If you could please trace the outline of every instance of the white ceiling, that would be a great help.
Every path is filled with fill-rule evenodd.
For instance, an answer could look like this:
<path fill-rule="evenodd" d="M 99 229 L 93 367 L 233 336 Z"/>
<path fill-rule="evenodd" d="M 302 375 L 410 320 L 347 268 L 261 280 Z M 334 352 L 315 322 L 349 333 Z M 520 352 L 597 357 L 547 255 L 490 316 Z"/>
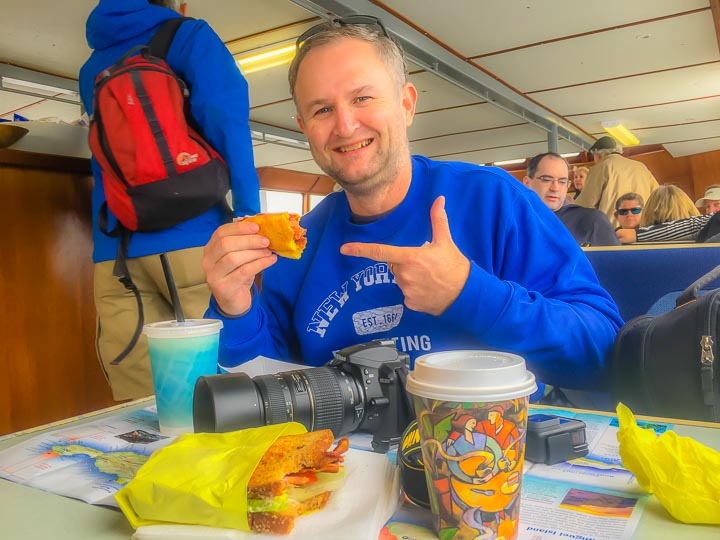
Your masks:
<path fill-rule="evenodd" d="M 319 5 L 336 4 L 352 11 L 382 13 L 392 33 L 414 32 L 432 37 L 433 45 L 462 59 L 466 70 L 503 82 L 503 93 L 539 106 L 544 115 L 576 130 L 586 145 L 602 133 L 601 121 L 620 120 L 647 145 L 661 144 L 675 157 L 720 149 L 720 56 L 718 36 L 718 0 L 544 0 L 383 0 L 316 1 Z M 433 157 L 482 163 L 528 157 L 548 149 L 548 132 L 411 63 L 411 80 L 420 90 L 417 116 L 410 132 L 412 151 Z M 0 34 L 0 61 L 73 79 L 90 52 L 84 38 L 84 23 L 96 0 L 2 0 L 3 30 Z M 189 15 L 207 20 L 234 54 L 294 38 L 314 22 L 315 14 L 289 0 L 188 0 Z M 287 87 L 287 66 L 248 75 L 252 122 L 294 132 L 293 137 L 300 137 Z M 51 117 L 72 123 L 80 117 L 80 106 L 0 91 L 0 118 L 12 117 L 13 112 L 34 120 Z M 314 173 L 319 172 L 308 150 L 260 141 L 255 146 L 256 166 L 274 166 Z M 561 139 L 558 145 L 560 152 L 579 151 L 578 145 Z"/>

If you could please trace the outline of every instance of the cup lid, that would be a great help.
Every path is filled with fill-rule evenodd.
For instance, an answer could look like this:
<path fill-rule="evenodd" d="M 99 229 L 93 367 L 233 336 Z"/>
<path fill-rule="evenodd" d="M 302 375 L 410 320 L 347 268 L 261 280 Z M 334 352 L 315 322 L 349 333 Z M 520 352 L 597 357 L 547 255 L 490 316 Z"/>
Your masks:
<path fill-rule="evenodd" d="M 179 322 L 175 320 L 150 323 L 144 325 L 142 332 L 151 338 L 172 338 L 195 337 L 210 335 L 218 333 L 223 326 L 222 321 L 213 319 L 186 319 L 185 321 Z"/>
<path fill-rule="evenodd" d="M 534 375 L 527 370 L 524 359 L 517 355 L 503 352 L 475 350 L 459 350 L 426 354 L 415 359 L 414 369 L 408 376 L 406 388 L 409 393 L 421 397 L 449 401 L 500 401 L 522 397 L 532 394 L 537 388 Z"/>

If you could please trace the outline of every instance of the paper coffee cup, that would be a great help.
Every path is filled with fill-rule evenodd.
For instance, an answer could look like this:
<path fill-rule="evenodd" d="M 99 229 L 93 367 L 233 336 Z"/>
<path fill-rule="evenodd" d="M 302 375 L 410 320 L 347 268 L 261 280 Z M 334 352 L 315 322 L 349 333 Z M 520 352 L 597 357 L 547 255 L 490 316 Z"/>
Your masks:
<path fill-rule="evenodd" d="M 413 397 L 419 428 L 425 472 L 436 531 L 440 537 L 475 538 L 517 538 L 520 491 L 524 459 L 528 398 L 537 388 L 534 377 L 526 368 L 524 359 L 514 354 L 493 351 L 461 350 L 427 354 L 416 359 L 413 372 L 408 375 L 406 389 Z"/>

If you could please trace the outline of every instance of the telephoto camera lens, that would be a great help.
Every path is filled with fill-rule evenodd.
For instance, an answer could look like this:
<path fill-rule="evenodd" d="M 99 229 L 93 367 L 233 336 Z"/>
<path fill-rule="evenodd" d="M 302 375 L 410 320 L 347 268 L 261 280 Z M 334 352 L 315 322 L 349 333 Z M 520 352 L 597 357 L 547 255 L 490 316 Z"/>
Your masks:
<path fill-rule="evenodd" d="M 341 370 L 328 367 L 320 367 L 252 377 L 244 373 L 237 373 L 200 377 L 195 386 L 193 409 L 195 432 L 223 432 L 293 421 L 301 423 L 309 430 L 330 429 L 336 437 L 353 432 L 361 423 L 365 413 L 365 393 L 362 385 L 349 374 Z"/>

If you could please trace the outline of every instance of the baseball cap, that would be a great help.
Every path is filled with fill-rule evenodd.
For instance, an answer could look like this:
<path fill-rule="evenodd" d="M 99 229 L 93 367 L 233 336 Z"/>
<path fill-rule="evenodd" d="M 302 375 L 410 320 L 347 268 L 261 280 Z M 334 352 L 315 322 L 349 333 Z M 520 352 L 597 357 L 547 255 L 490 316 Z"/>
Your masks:
<path fill-rule="evenodd" d="M 707 188 L 704 194 L 703 198 L 701 198 L 695 202 L 695 207 L 701 208 L 706 205 L 706 200 L 720 200 L 720 186 L 716 185 Z"/>
<path fill-rule="evenodd" d="M 608 150 L 616 149 L 618 145 L 616 141 L 612 137 L 608 136 L 603 136 L 598 139 L 595 142 L 588 150 L 589 153 L 599 150 L 609 149 Z"/>

